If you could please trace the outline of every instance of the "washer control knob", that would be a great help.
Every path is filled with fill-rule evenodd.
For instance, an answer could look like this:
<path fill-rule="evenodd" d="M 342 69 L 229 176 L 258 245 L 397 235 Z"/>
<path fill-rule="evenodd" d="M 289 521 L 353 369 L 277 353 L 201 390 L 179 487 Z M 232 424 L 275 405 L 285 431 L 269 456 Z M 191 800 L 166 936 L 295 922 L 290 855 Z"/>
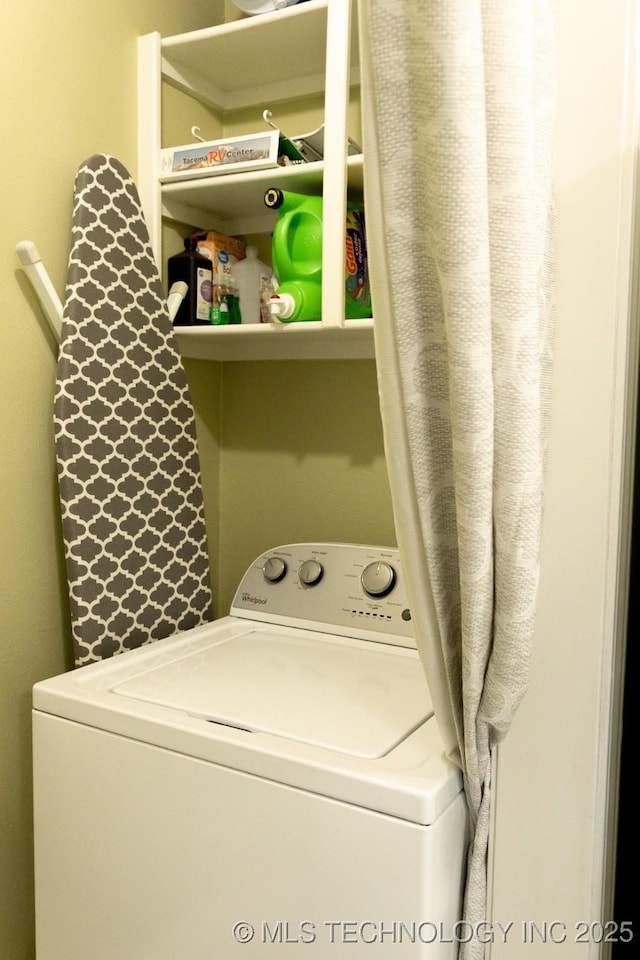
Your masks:
<path fill-rule="evenodd" d="M 323 567 L 318 561 L 311 559 L 303 561 L 299 569 L 299 578 L 301 582 L 308 586 L 312 586 L 316 584 L 321 580 L 323 573 Z"/>
<path fill-rule="evenodd" d="M 393 567 L 388 563 L 384 561 L 374 561 L 366 566 L 361 575 L 361 583 L 364 590 L 369 596 L 376 597 L 382 597 L 388 594 L 394 587 L 396 580 L 396 573 Z"/>
<path fill-rule="evenodd" d="M 275 556 L 271 556 L 266 559 L 263 565 L 262 570 L 264 577 L 268 582 L 275 583 L 281 580 L 284 576 L 287 570 L 286 562 L 282 558 Z"/>

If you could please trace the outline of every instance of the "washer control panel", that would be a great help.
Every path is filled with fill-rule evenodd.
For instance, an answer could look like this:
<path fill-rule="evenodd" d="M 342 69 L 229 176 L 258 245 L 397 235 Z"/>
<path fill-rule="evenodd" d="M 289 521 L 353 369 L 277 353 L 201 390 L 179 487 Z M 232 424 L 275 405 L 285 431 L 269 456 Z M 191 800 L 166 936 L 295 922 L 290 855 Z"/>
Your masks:
<path fill-rule="evenodd" d="M 363 545 L 302 543 L 279 546 L 267 551 L 256 559 L 246 572 L 238 588 L 230 611 L 233 616 L 289 625 L 411 647 L 415 646 L 410 612 L 402 578 L 398 549 Z"/>

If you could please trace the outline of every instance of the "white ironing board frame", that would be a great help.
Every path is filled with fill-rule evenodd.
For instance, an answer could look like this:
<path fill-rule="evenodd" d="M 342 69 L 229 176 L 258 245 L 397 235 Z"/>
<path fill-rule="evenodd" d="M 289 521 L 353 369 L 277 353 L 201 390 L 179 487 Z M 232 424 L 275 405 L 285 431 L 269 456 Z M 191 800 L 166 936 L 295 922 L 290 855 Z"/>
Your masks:
<path fill-rule="evenodd" d="M 60 343 L 63 311 L 63 305 L 52 283 L 37 247 L 33 241 L 28 240 L 17 243 L 16 249 L 21 265 L 37 296 L 56 341 Z M 172 284 L 167 301 L 169 316 L 172 323 L 179 308 L 188 290 L 187 284 L 181 281 Z"/>

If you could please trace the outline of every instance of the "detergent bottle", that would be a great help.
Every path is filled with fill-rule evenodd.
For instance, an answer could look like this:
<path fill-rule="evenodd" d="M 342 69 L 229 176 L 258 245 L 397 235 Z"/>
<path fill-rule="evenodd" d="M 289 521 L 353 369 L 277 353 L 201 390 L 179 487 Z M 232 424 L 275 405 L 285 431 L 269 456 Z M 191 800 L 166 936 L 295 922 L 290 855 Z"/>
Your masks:
<path fill-rule="evenodd" d="M 269 289 L 271 293 L 273 272 L 268 266 L 258 259 L 256 246 L 246 245 L 246 258 L 239 261 L 232 266 L 232 277 L 236 283 L 239 302 L 239 307 L 242 323 L 257 323 L 271 320 L 271 316 L 263 316 L 262 305 L 263 290 Z"/>
<path fill-rule="evenodd" d="M 272 265 L 279 284 L 270 302 L 272 317 L 286 321 L 308 321 L 319 320 L 321 315 L 322 247 L 322 198 L 269 188 L 265 194 L 264 201 L 267 207 L 278 210 L 279 214 L 272 238 Z"/>
<path fill-rule="evenodd" d="M 273 318 L 285 321 L 320 320 L 322 295 L 322 225 L 323 197 L 303 195 L 271 187 L 266 191 L 264 201 L 269 208 L 278 210 L 279 217 L 274 230 L 272 242 L 272 256 L 273 268 L 279 284 L 269 304 Z M 349 319 L 371 316 L 371 304 L 368 278 L 363 207 L 349 202 L 346 217 L 345 244 L 345 316 Z"/>
<path fill-rule="evenodd" d="M 197 249 L 197 241 L 192 237 L 187 237 L 184 241 L 184 251 L 168 258 L 168 283 L 170 288 L 177 280 L 187 283 L 187 293 L 175 316 L 174 325 L 200 325 L 209 323 L 212 294 L 213 267 L 210 259 Z"/>

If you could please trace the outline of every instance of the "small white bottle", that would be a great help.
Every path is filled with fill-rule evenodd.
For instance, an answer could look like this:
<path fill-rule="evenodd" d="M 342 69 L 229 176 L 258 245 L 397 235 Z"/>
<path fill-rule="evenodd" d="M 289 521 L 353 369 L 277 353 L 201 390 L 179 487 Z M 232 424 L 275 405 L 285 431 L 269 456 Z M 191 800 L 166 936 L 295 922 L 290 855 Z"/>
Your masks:
<path fill-rule="evenodd" d="M 261 291 L 271 286 L 273 274 L 272 269 L 258 259 L 256 246 L 248 245 L 246 249 L 246 258 L 233 264 L 232 272 L 237 288 L 242 323 L 258 323 L 270 319 L 261 308 Z"/>

